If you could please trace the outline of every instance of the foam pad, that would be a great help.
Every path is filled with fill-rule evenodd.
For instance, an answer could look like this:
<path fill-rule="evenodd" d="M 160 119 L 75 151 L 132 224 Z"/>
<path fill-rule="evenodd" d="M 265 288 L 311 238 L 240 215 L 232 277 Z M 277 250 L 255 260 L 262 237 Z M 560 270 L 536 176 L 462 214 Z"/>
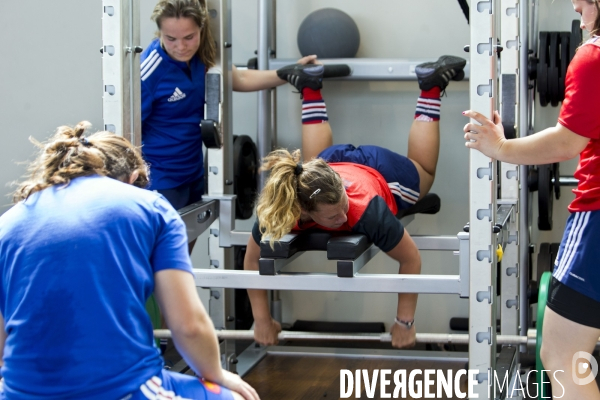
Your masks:
<path fill-rule="evenodd" d="M 220 86 L 221 80 L 220 74 L 216 73 L 207 73 L 205 83 L 206 81 L 206 113 L 205 118 L 210 119 L 214 121 L 219 122 L 219 108 L 221 88 Z"/>
<path fill-rule="evenodd" d="M 369 241 L 365 235 L 357 234 L 352 234 L 343 236 L 333 237 L 328 241 L 327 250 L 327 258 L 331 260 L 354 260 L 357 258 L 366 250 L 371 246 L 372 242 Z"/>
<path fill-rule="evenodd" d="M 276 259 L 289 258 L 299 251 L 327 251 L 327 258 L 333 260 L 353 260 L 360 256 L 364 251 L 370 247 L 371 243 L 364 235 L 313 230 L 309 231 L 289 234 L 285 236 L 271 248 L 268 241 L 261 241 L 260 245 L 261 251 L 261 258 Z"/>

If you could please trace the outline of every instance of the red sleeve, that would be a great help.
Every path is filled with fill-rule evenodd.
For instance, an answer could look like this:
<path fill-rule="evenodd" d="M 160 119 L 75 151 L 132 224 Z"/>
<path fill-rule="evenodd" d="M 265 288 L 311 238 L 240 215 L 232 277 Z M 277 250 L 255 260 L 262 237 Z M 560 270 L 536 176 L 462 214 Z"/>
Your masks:
<path fill-rule="evenodd" d="M 600 138 L 600 78 L 599 74 L 600 68 L 600 47 L 594 44 L 589 44 L 581 47 L 569 65 L 566 77 L 565 88 L 565 98 L 562 105 L 558 121 L 561 125 L 582 136 L 594 139 Z"/>

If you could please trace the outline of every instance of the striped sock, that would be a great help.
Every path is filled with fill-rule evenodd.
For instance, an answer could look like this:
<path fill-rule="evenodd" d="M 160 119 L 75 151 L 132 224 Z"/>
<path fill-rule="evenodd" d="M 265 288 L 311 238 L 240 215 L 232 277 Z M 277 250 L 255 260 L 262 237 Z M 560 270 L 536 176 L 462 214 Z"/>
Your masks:
<path fill-rule="evenodd" d="M 314 90 L 307 87 L 302 89 L 302 124 L 314 124 L 328 121 L 326 105 L 322 97 L 320 90 Z"/>
<path fill-rule="evenodd" d="M 418 99 L 415 114 L 415 120 L 427 122 L 440 121 L 441 94 L 441 90 L 439 87 L 435 87 L 427 91 L 422 91 Z"/>

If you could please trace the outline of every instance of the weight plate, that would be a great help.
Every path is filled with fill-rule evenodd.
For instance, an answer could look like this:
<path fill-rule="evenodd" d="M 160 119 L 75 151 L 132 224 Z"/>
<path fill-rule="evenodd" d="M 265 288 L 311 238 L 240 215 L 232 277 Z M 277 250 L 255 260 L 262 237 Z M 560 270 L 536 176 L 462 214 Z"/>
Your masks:
<path fill-rule="evenodd" d="M 538 61 L 537 68 L 537 89 L 539 96 L 540 104 L 545 107 L 548 103 L 548 60 L 549 32 L 540 32 L 539 35 Z"/>
<path fill-rule="evenodd" d="M 237 196 L 236 201 L 236 219 L 247 219 L 252 216 L 254 204 L 257 193 L 258 161 L 258 154 L 256 146 L 250 137 L 245 135 L 234 136 L 233 150 L 234 172 L 234 192 Z"/>
<path fill-rule="evenodd" d="M 551 183 L 552 175 L 552 165 L 548 164 L 538 166 L 538 229 L 546 231 L 552 229 L 553 188 Z"/>
<path fill-rule="evenodd" d="M 580 27 L 580 20 L 573 20 L 571 30 L 570 51 L 570 60 L 572 60 L 575 54 L 576 50 L 582 42 L 583 38 L 582 37 L 582 31 Z"/>
<path fill-rule="evenodd" d="M 559 39 L 560 37 L 559 32 L 550 32 L 548 55 L 548 68 L 547 83 L 548 87 L 549 101 L 553 107 L 558 106 L 560 96 L 559 93 L 559 74 L 560 56 Z"/>
<path fill-rule="evenodd" d="M 553 107 L 557 107 L 560 101 L 559 88 L 559 71 L 558 67 L 549 67 L 548 70 L 548 100 Z"/>
<path fill-rule="evenodd" d="M 542 274 L 547 271 L 552 271 L 553 267 L 552 266 L 550 243 L 541 243 L 537 259 L 536 274 L 536 281 L 540 282 Z"/>
<path fill-rule="evenodd" d="M 570 38 L 571 34 L 568 32 L 560 32 L 560 59 L 559 82 L 559 101 L 564 101 L 565 85 L 565 80 L 566 74 L 570 60 Z"/>

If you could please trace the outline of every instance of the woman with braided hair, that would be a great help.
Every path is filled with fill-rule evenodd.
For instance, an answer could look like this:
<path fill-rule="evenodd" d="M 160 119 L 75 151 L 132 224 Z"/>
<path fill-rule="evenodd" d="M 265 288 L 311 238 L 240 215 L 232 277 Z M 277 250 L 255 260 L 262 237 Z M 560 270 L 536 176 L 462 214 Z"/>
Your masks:
<path fill-rule="evenodd" d="M 0 398 L 55 399 L 134 399 L 157 398 L 160 394 L 180 398 L 207 399 L 258 399 L 256 392 L 238 376 L 221 369 L 218 342 L 214 328 L 197 294 L 188 253 L 185 226 L 175 210 L 161 194 L 142 189 L 148 183 L 147 167 L 138 150 L 125 139 L 109 132 L 99 132 L 85 137 L 84 131 L 90 124 L 83 122 L 74 127 L 61 126 L 46 144 L 35 142 L 41 151 L 29 168 L 30 176 L 18 186 L 14 196 L 15 205 L 0 217 L 0 344 L 3 382 L 0 391 Z M 202 379 L 167 371 L 153 339 L 153 327 L 145 307 L 146 301 L 153 292 L 171 330 L 176 347 L 190 366 Z"/>
<path fill-rule="evenodd" d="M 257 219 L 247 246 L 244 268 L 248 270 L 258 270 L 260 254 L 260 242 L 264 236 L 272 244 L 291 231 L 299 231 L 314 228 L 331 231 L 347 231 L 363 234 L 377 246 L 400 264 L 399 274 L 419 274 L 422 267 L 419 252 L 413 240 L 396 217 L 398 211 L 410 207 L 428 193 L 433 183 L 439 154 L 441 93 L 451 80 L 461 80 L 464 76 L 465 59 L 443 55 L 437 61 L 420 64 L 415 68 L 421 91 L 409 135 L 408 154 L 404 156 L 378 146 L 332 145 L 332 133 L 321 91 L 306 86 L 302 90 L 302 124 L 304 164 L 299 150 L 292 152 L 283 149 L 272 152 L 263 161 L 262 170 L 271 172 L 257 202 Z M 397 312 L 391 329 L 392 345 L 399 348 L 414 346 L 416 335 L 414 317 L 417 301 L 417 293 L 399 293 Z M 255 322 L 255 340 L 262 344 L 276 344 L 281 325 L 270 316 L 265 290 L 248 290 Z M 319 138 L 318 146 L 304 138 Z"/>

